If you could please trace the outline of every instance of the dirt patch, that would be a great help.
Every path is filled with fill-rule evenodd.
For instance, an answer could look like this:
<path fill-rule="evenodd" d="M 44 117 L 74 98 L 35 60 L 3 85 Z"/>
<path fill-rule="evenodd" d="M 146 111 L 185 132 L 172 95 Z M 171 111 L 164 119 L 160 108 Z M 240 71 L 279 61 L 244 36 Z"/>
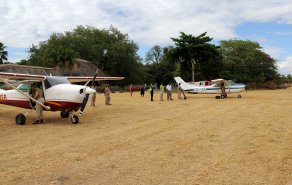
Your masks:
<path fill-rule="evenodd" d="M 159 101 L 159 93 L 155 91 L 154 102 L 150 102 L 149 93 L 142 99 L 136 91 L 131 98 L 129 93 L 112 94 L 112 106 L 104 106 L 104 95 L 97 94 L 96 107 L 87 106 L 79 124 L 73 125 L 69 119 L 61 119 L 59 112 L 45 112 L 45 125 L 32 125 L 35 116 L 34 112 L 27 117 L 27 123 L 24 127 L 15 125 L 15 115 L 26 110 L 0 105 L 0 184 L 167 184 L 284 184 L 292 184 L 292 88 L 280 90 L 249 91 L 242 94 L 242 98 L 238 100 L 237 95 L 232 95 L 227 99 L 221 100 L 215 99 L 213 95 L 188 95 L 188 100 L 178 100 L 175 93 L 173 101 Z"/>

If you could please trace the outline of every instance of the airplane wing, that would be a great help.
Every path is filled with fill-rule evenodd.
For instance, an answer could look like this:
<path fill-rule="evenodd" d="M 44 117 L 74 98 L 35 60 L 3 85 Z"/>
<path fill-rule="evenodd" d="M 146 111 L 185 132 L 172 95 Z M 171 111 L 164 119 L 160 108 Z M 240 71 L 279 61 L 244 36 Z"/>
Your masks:
<path fill-rule="evenodd" d="M 45 79 L 45 76 L 41 75 L 34 75 L 24 74 L 14 73 L 0 72 L 0 78 L 2 79 L 17 80 L 41 80 Z"/>
<path fill-rule="evenodd" d="M 69 82 L 73 83 L 80 82 L 85 82 L 93 80 L 94 77 L 88 77 L 72 76 L 68 76 L 67 78 Z M 100 81 L 115 80 L 122 80 L 125 78 L 123 77 L 96 77 L 95 81 Z"/>
<path fill-rule="evenodd" d="M 216 80 L 211 80 L 212 84 L 216 84 L 227 83 L 227 81 L 223 79 L 214 79 Z"/>

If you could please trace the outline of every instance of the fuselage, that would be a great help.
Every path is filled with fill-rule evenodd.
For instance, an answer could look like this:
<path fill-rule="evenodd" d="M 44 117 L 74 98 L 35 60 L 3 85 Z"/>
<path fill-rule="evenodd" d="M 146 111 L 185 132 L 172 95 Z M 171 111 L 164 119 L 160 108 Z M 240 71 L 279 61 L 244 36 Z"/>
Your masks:
<path fill-rule="evenodd" d="M 189 93 L 198 94 L 218 94 L 222 93 L 222 91 L 219 83 L 215 83 L 211 85 L 196 85 L 189 83 L 185 82 L 184 80 L 179 77 L 176 77 L 174 78 L 178 85 L 179 84 L 180 84 L 180 88 L 184 91 Z M 225 81 L 222 79 L 217 79 L 219 80 L 214 80 L 212 81 L 217 82 L 219 81 L 224 82 L 225 87 L 225 91 L 227 94 L 232 93 L 239 93 L 245 90 L 245 84 L 235 83 L 232 81 Z"/>
<path fill-rule="evenodd" d="M 83 100 L 86 93 L 91 92 L 89 93 L 96 92 L 90 88 L 85 86 L 72 84 L 68 82 L 64 83 L 64 79 L 58 85 L 58 78 L 54 77 L 54 79 L 50 81 L 50 76 L 48 80 L 42 81 L 42 88 L 45 101 L 45 105 L 50 107 L 51 111 L 66 110 L 78 110 L 81 106 Z M 31 109 L 34 107 L 34 103 L 27 97 L 21 93 L 14 89 L 10 90 L 4 90 L 0 91 L 0 104 L 3 104 L 22 108 Z M 27 89 L 21 91 L 31 97 L 30 90 L 30 85 L 26 85 Z M 19 89 L 21 88 L 21 84 L 18 88 Z"/>
<path fill-rule="evenodd" d="M 189 84 L 185 89 L 183 88 L 185 92 L 196 94 L 220 94 L 221 92 L 220 86 L 216 84 L 211 85 L 207 86 L 196 86 Z M 244 84 L 232 84 L 234 85 L 226 86 L 225 85 L 226 92 L 227 94 L 232 93 L 239 93 L 246 89 Z"/>

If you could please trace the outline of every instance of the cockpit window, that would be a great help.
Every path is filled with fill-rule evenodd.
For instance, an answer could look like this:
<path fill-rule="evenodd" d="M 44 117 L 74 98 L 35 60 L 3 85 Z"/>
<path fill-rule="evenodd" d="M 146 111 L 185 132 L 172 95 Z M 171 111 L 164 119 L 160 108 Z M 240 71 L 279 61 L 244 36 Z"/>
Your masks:
<path fill-rule="evenodd" d="M 44 81 L 46 90 L 47 89 L 53 86 L 60 84 L 68 84 L 70 83 L 67 79 L 66 77 L 57 77 L 47 76 L 45 80 Z"/>
<path fill-rule="evenodd" d="M 29 88 L 27 84 L 21 84 L 16 88 L 19 89 L 20 91 L 27 92 Z"/>
<path fill-rule="evenodd" d="M 231 80 L 228 80 L 228 85 L 230 86 L 236 84 L 236 83 Z"/>

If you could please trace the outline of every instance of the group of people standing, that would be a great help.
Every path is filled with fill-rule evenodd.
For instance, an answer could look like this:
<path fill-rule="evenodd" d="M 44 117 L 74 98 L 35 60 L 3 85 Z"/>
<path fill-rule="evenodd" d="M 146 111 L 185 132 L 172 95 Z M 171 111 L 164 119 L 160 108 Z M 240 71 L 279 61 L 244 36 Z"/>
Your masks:
<path fill-rule="evenodd" d="M 110 103 L 111 99 L 110 97 L 111 91 L 109 83 L 107 86 L 106 84 L 106 87 L 104 91 L 105 101 L 105 105 L 111 105 L 111 101 Z M 95 107 L 96 93 L 96 91 L 93 95 L 92 93 L 91 102 L 91 106 L 94 107 Z M 95 85 L 93 88 L 93 89 L 97 90 Z"/>
<path fill-rule="evenodd" d="M 164 101 L 164 99 L 163 97 L 166 90 L 167 97 L 167 100 L 173 100 L 172 95 L 172 85 L 169 83 L 168 85 L 164 86 L 162 82 L 160 86 L 159 85 L 160 101 Z M 148 88 L 148 90 L 150 93 L 150 101 L 154 101 L 153 96 L 154 98 L 154 93 L 155 87 L 153 83 L 151 83 Z M 144 97 L 145 94 L 146 84 L 140 86 L 140 93 L 141 97 Z M 178 99 L 182 99 L 181 95 L 183 92 L 181 88 L 179 83 L 178 90 Z M 132 96 L 134 91 L 133 85 L 131 84 L 129 89 L 130 91 L 130 96 Z M 183 98 L 186 99 L 186 97 Z"/>
<path fill-rule="evenodd" d="M 161 101 L 165 100 L 163 98 L 163 96 L 166 89 L 167 98 L 168 102 L 169 100 L 173 100 L 172 97 L 172 87 L 170 83 L 165 87 L 162 82 L 159 89 L 160 89 L 160 101 Z"/>
<path fill-rule="evenodd" d="M 167 100 L 170 101 L 168 100 L 173 100 L 172 95 L 172 85 L 169 83 L 168 85 L 164 86 L 162 82 L 159 87 L 160 91 L 160 101 L 164 101 L 164 99 L 163 97 L 166 90 Z M 110 95 L 111 93 L 110 85 L 107 85 L 104 91 L 105 100 L 105 104 L 107 105 L 111 105 L 110 101 L 111 101 Z M 148 89 L 150 93 L 150 100 L 153 101 L 155 100 L 153 99 L 155 87 L 153 83 L 151 83 Z M 144 97 L 145 94 L 146 84 L 140 86 L 140 96 L 143 97 Z M 182 99 L 181 94 L 183 93 L 184 97 L 185 100 L 186 98 L 180 87 L 180 84 L 178 84 L 178 99 Z M 92 96 L 91 101 L 91 106 L 94 107 L 95 107 L 96 94 L 95 92 Z M 134 91 L 134 88 L 133 84 L 130 84 L 129 90 L 130 92 L 130 96 L 132 96 Z M 96 86 L 94 86 L 94 89 L 96 89 Z"/>

